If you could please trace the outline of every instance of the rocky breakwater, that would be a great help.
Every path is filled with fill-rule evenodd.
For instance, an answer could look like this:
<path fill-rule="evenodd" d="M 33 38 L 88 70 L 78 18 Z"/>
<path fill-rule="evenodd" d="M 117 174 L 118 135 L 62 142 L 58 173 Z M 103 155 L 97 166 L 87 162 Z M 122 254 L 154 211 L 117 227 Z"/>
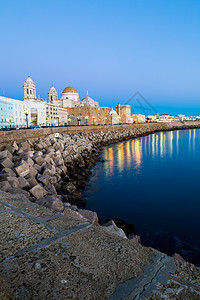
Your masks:
<path fill-rule="evenodd" d="M 81 201 L 83 205 L 85 200 L 80 200 L 82 196 L 81 191 L 85 186 L 87 179 L 90 174 L 90 169 L 99 157 L 101 146 L 163 130 L 171 130 L 176 128 L 176 125 L 158 124 L 150 125 L 144 124 L 140 126 L 135 126 L 128 128 L 122 128 L 119 130 L 104 132 L 97 132 L 69 134 L 52 134 L 33 142 L 29 140 L 21 142 L 13 142 L 2 147 L 0 153 L 0 190 L 14 194 L 21 193 L 32 202 L 37 203 L 51 209 L 56 212 L 61 212 L 67 207 L 77 210 L 76 204 Z M 98 223 L 98 218 L 95 212 L 91 212 L 80 209 L 79 213 L 90 220 L 91 223 Z"/>
<path fill-rule="evenodd" d="M 0 153 L 0 190 L 14 194 L 21 193 L 31 201 L 47 207 L 55 211 L 63 211 L 65 206 L 69 206 L 77 203 L 82 196 L 81 191 L 85 186 L 87 179 L 91 172 L 89 170 L 99 157 L 100 151 L 100 147 L 104 145 L 150 133 L 162 129 L 159 124 L 150 128 L 146 126 L 139 128 L 124 129 L 116 131 L 100 132 L 95 133 L 61 134 L 56 137 L 54 134 L 49 135 L 42 139 L 41 138 L 34 142 L 29 140 L 22 142 L 14 142 L 2 147 Z M 97 217 L 95 213 L 91 215 L 86 211 L 80 209 L 80 213 L 92 220 L 92 222 L 97 222 Z"/>

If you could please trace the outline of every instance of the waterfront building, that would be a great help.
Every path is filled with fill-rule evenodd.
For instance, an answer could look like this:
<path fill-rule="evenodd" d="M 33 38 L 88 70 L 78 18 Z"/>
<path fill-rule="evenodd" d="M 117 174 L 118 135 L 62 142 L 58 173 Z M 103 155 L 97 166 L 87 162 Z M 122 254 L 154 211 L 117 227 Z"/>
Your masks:
<path fill-rule="evenodd" d="M 99 125 L 99 124 L 103 125 L 107 125 L 112 123 L 112 117 L 110 113 L 111 112 L 111 108 L 105 107 L 74 107 L 72 108 L 68 108 L 68 118 L 69 124 L 76 125 Z"/>
<path fill-rule="evenodd" d="M 157 119 L 157 122 L 171 122 L 175 121 L 174 118 L 174 116 L 167 114 L 161 114 L 159 117 L 159 119 Z"/>
<path fill-rule="evenodd" d="M 6 98 L 4 97 L 0 97 L 0 128 L 8 128 L 13 127 L 14 123 L 13 103 Z"/>
<path fill-rule="evenodd" d="M 133 123 L 142 123 L 146 122 L 146 116 L 145 115 L 137 114 L 132 114 L 131 117 Z"/>
<path fill-rule="evenodd" d="M 46 121 L 46 125 L 49 126 L 55 126 L 59 124 L 59 120 L 58 109 L 57 105 L 51 103 L 45 102 Z"/>
<path fill-rule="evenodd" d="M 59 107 L 57 108 L 58 112 L 58 124 L 61 125 L 67 125 L 68 123 L 68 112 L 66 108 Z"/>
<path fill-rule="evenodd" d="M 131 114 L 131 106 L 129 105 L 121 105 L 119 102 L 118 105 L 116 107 L 116 111 L 120 118 L 120 122 L 123 123 L 132 123 Z"/>
<path fill-rule="evenodd" d="M 120 123 L 120 119 L 116 111 L 112 109 L 110 112 L 111 117 L 111 121 L 112 125 L 119 124 Z"/>

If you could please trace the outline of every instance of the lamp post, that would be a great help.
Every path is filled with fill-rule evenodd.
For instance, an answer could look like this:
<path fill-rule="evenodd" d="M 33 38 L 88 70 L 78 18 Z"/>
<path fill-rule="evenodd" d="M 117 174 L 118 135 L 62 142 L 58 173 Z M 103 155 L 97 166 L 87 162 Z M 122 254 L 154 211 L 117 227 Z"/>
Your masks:
<path fill-rule="evenodd" d="M 26 117 L 27 129 L 28 127 L 28 120 L 29 110 L 26 108 L 24 111 Z"/>
<path fill-rule="evenodd" d="M 50 117 L 46 116 L 46 126 L 48 126 L 48 122 L 49 118 Z"/>
<path fill-rule="evenodd" d="M 87 126 L 88 124 L 88 116 L 85 116 L 86 124 Z"/>
<path fill-rule="evenodd" d="M 60 116 L 58 114 L 56 117 L 58 122 L 57 125 L 58 127 L 59 125 L 59 120 Z"/>
<path fill-rule="evenodd" d="M 68 124 L 71 125 L 71 119 L 69 117 L 68 122 Z"/>
<path fill-rule="evenodd" d="M 105 126 L 107 123 L 107 117 L 105 117 Z"/>
<path fill-rule="evenodd" d="M 94 124 L 95 116 L 94 118 L 94 116 L 92 117 L 93 121 L 93 126 Z"/>

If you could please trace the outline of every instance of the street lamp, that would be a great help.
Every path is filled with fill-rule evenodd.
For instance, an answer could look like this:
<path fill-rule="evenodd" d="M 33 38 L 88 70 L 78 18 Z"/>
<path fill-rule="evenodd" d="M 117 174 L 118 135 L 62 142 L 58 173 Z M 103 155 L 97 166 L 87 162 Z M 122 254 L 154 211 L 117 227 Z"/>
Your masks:
<path fill-rule="evenodd" d="M 56 118 L 58 121 L 57 127 L 58 125 L 59 127 L 59 120 L 60 116 L 58 115 L 57 114 Z"/>
<path fill-rule="evenodd" d="M 93 121 L 93 126 L 94 124 L 95 116 L 94 118 L 94 116 L 92 117 Z"/>
<path fill-rule="evenodd" d="M 85 116 L 86 124 L 87 126 L 88 124 L 88 116 Z"/>
<path fill-rule="evenodd" d="M 81 118 L 77 117 L 77 125 L 80 125 L 80 119 Z"/>
<path fill-rule="evenodd" d="M 71 123 L 71 119 L 69 117 L 68 122 L 69 126 Z"/>
<path fill-rule="evenodd" d="M 28 127 L 28 120 L 29 110 L 26 108 L 24 111 L 26 117 L 27 129 Z"/>

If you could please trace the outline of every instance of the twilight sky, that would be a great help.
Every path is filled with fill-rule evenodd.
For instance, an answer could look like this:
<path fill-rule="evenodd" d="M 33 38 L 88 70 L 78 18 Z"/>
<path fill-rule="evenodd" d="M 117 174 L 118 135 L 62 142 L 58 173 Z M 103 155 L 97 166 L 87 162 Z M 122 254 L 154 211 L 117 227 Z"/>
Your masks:
<path fill-rule="evenodd" d="M 114 107 L 119 102 L 123 105 L 138 90 L 159 113 L 184 113 L 188 115 L 200 115 L 200 1 L 196 0 L 112 0 L 108 1 L 84 0 L 69 1 L 59 0 L 36 0 L 32 1 L 14 0 L 0 1 L 0 95 L 19 99 L 23 99 L 23 83 L 29 74 L 35 82 L 38 95 L 45 99 L 52 84 L 56 87 L 60 97 L 62 91 L 66 86 L 71 85 L 77 89 L 82 100 L 88 89 L 90 98 L 100 101 L 100 105 Z M 129 102 L 133 107 L 138 102 L 134 99 Z M 139 113 L 143 112 L 139 110 L 135 109 Z"/>

